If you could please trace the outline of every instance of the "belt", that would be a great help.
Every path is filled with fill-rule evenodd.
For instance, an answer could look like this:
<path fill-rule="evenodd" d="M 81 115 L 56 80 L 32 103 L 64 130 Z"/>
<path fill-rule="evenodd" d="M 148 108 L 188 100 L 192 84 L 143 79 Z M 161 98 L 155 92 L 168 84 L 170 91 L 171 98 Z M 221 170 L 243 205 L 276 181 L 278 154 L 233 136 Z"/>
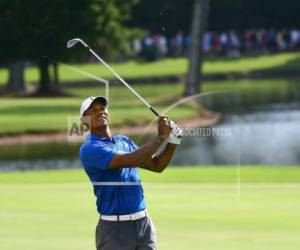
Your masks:
<path fill-rule="evenodd" d="M 143 211 L 138 212 L 126 215 L 100 215 L 100 219 L 102 220 L 109 221 L 133 221 L 141 219 L 147 216 L 148 215 L 147 210 L 143 210 Z"/>

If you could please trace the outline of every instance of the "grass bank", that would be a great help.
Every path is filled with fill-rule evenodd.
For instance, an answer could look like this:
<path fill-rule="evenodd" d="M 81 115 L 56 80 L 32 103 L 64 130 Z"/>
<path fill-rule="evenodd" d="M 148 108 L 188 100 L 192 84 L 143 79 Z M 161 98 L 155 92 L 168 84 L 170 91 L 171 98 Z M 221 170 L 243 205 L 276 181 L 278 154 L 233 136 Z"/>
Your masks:
<path fill-rule="evenodd" d="M 74 88 L 64 89 L 75 96 L 71 97 L 49 98 L 0 98 L 0 113 L 1 117 L 0 124 L 0 134 L 8 133 L 12 134 L 16 133 L 62 131 L 67 129 L 68 116 L 77 116 L 79 108 L 83 98 L 93 95 L 105 95 L 105 89 L 100 87 L 86 88 Z M 207 83 L 203 83 L 203 92 L 212 91 L 225 91 L 238 94 L 242 100 L 244 96 L 249 95 L 257 96 L 260 95 L 285 95 L 285 93 L 295 93 L 299 90 L 298 79 L 282 80 L 271 79 L 269 80 L 249 80 L 227 81 Z M 152 120 L 153 116 L 134 95 L 123 86 L 114 86 L 109 89 L 111 125 L 136 125 L 142 123 L 146 123 Z M 174 102 L 174 97 L 177 98 L 183 93 L 184 84 L 177 84 L 166 83 L 162 84 L 149 84 L 141 86 L 135 86 L 136 90 L 161 112 Z M 196 116 L 198 114 L 197 110 L 187 103 L 178 106 L 167 114 L 175 120 Z M 218 94 L 211 97 L 215 98 L 224 94 Z M 204 96 L 201 100 L 206 100 Z"/>

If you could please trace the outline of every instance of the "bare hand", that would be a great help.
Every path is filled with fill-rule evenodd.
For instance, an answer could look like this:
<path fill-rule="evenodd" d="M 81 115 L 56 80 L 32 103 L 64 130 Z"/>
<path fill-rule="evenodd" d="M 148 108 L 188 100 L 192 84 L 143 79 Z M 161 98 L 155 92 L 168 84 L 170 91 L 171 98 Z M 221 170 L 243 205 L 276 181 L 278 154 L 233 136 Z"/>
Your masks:
<path fill-rule="evenodd" d="M 158 120 L 158 136 L 162 139 L 164 140 L 168 138 L 172 130 L 171 125 L 171 120 L 168 118 L 162 115 L 161 115 Z"/>

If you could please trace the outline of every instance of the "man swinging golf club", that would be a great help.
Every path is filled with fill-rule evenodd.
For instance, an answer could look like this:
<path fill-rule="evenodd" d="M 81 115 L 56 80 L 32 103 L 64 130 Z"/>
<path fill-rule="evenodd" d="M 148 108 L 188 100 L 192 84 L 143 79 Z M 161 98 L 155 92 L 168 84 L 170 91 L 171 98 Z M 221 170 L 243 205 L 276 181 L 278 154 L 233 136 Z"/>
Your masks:
<path fill-rule="evenodd" d="M 157 126 L 157 135 L 143 146 L 139 147 L 129 138 L 123 135 L 112 135 L 109 126 L 108 99 L 102 96 L 90 97 L 84 100 L 81 106 L 80 115 L 83 122 L 88 118 L 90 126 L 90 134 L 80 148 L 80 158 L 85 170 L 93 185 L 97 208 L 100 215 L 100 219 L 96 228 L 96 246 L 97 250 L 150 250 L 157 249 L 156 242 L 156 234 L 154 226 L 147 212 L 146 207 L 143 190 L 138 172 L 138 167 L 160 173 L 167 167 L 175 151 L 176 147 L 181 141 L 182 131 L 175 123 L 165 116 L 159 116 Z M 158 149 L 167 140 L 167 144 L 159 154 L 155 155 L 155 153 Z"/>

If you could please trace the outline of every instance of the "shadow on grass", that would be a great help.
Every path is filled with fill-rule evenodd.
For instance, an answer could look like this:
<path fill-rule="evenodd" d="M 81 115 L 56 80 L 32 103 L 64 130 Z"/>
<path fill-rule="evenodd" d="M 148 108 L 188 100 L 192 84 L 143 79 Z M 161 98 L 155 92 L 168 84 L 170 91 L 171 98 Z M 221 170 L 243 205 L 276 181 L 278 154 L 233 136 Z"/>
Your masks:
<path fill-rule="evenodd" d="M 254 73 L 259 73 L 260 75 L 260 77 L 269 78 L 284 78 L 299 77 L 300 75 L 300 54 L 298 54 L 298 55 L 296 58 L 288 60 L 285 64 L 275 67 L 271 68 L 273 69 L 268 69 L 257 71 L 251 72 Z"/>

